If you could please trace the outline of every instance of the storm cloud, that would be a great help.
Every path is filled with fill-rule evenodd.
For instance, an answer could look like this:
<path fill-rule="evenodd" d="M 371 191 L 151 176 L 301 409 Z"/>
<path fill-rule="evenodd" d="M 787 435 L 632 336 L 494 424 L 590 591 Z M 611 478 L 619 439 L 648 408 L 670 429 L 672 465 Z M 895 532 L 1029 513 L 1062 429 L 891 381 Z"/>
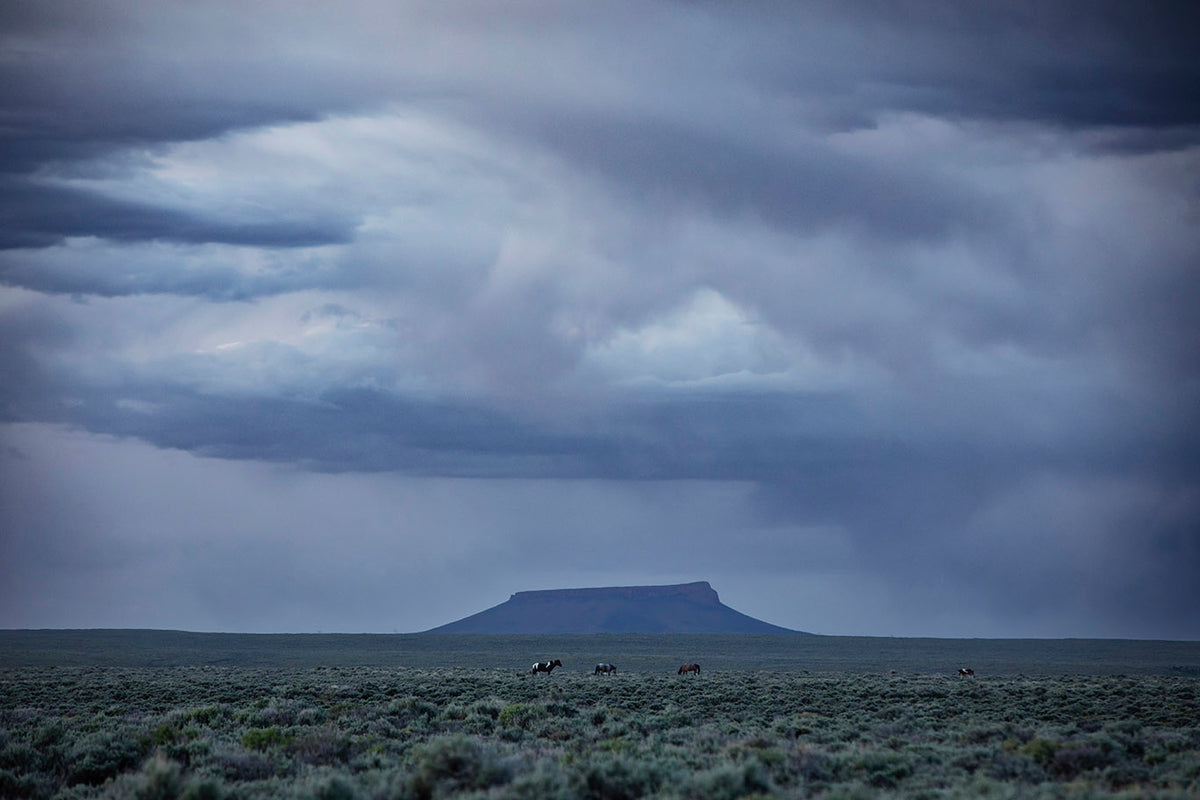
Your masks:
<path fill-rule="evenodd" d="M 0 624 L 11 627 L 145 626 L 213 630 L 422 630 L 492 605 L 518 590 L 709 580 L 729 605 L 775 624 L 829 634 L 1200 638 L 1200 342 L 1193 315 L 1200 297 L 1200 14 L 1188 3 L 861 3 L 641 3 L 590 8 L 530 2 L 480 8 L 441 3 L 353 3 L 344 7 L 123 2 L 97 6 L 9 3 L 0 22 Z"/>

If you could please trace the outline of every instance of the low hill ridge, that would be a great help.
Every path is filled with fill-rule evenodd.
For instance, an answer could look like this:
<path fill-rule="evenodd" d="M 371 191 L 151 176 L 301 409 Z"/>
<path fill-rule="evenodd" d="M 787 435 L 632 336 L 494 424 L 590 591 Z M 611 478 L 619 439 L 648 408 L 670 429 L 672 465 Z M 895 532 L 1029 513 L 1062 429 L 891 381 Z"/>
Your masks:
<path fill-rule="evenodd" d="M 608 587 L 523 591 L 515 593 L 504 603 L 425 632 L 445 634 L 566 634 L 629 633 L 796 634 L 800 632 L 767 623 L 739 612 L 721 603 L 717 593 L 707 581 L 671 585 Z"/>

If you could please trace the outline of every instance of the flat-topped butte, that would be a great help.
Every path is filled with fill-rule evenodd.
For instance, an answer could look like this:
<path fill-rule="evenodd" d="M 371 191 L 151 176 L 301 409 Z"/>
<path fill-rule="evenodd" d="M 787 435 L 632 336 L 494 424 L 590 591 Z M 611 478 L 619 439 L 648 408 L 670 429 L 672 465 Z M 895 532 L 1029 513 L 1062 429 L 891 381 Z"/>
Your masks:
<path fill-rule="evenodd" d="M 627 633 L 798 634 L 802 632 L 771 624 L 739 612 L 721 603 L 717 593 L 707 581 L 672 585 L 608 587 L 527 591 L 516 592 L 504 603 L 425 632 L 444 634 L 623 634 Z"/>

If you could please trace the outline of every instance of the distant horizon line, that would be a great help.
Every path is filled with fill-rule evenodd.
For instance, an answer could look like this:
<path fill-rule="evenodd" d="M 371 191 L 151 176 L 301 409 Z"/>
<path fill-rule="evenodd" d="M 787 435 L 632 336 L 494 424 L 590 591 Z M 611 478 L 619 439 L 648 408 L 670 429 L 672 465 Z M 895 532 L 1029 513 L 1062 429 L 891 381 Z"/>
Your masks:
<path fill-rule="evenodd" d="M 435 633 L 427 631 L 391 632 L 369 631 L 248 631 L 194 630 L 179 628 L 127 627 L 107 626 L 103 627 L 48 627 L 26 628 L 0 627 L 0 633 L 77 632 L 144 632 L 223 636 L 354 636 L 439 637 L 565 638 L 570 637 L 720 637 L 774 638 L 779 634 L 763 633 L 615 633 L 607 632 L 585 633 Z M 824 638 L 913 640 L 998 641 L 1081 641 L 1191 643 L 1200 643 L 1200 638 L 1168 638 L 1125 636 L 994 636 L 843 634 L 816 633 L 805 631 L 803 635 Z"/>

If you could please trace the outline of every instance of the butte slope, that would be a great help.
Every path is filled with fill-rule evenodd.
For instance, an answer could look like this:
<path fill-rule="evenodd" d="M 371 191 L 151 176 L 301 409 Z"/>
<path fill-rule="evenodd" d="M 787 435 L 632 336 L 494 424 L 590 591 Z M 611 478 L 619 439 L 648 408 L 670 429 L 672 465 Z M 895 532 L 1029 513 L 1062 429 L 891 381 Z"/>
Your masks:
<path fill-rule="evenodd" d="M 737 611 L 721 603 L 717 594 L 706 581 L 674 585 L 567 589 L 517 592 L 506 602 L 472 615 L 424 632 L 440 634 L 584 634 L 609 633 L 795 634 L 800 632 L 767 623 Z"/>

